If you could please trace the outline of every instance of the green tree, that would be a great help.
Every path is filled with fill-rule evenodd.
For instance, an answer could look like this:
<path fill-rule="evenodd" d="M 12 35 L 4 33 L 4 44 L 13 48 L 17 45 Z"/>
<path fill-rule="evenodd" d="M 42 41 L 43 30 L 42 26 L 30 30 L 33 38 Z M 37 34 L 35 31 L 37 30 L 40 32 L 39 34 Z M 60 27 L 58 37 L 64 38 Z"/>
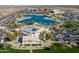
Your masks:
<path fill-rule="evenodd" d="M 15 36 L 18 37 L 21 33 L 21 31 L 15 31 Z"/>
<path fill-rule="evenodd" d="M 52 39 L 53 35 L 50 33 L 46 33 L 46 39 Z"/>
<path fill-rule="evenodd" d="M 49 26 L 49 30 L 52 30 L 54 32 L 57 28 L 55 26 L 51 26 L 50 28 Z"/>
<path fill-rule="evenodd" d="M 11 32 L 9 36 L 10 41 L 11 40 L 15 40 L 16 38 L 15 34 L 12 32 Z"/>

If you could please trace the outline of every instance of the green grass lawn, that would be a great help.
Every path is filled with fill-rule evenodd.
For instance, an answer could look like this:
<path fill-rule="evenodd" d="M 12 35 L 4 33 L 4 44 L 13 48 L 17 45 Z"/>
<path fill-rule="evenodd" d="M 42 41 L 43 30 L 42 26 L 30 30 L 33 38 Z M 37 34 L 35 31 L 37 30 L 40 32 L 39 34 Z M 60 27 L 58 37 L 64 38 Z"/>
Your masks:
<path fill-rule="evenodd" d="M 0 43 L 0 53 L 29 53 L 29 50 L 25 50 L 15 49 L 11 48 L 11 44 L 4 43 Z"/>
<path fill-rule="evenodd" d="M 29 53 L 29 50 L 22 50 L 18 49 L 6 48 L 0 48 L 0 53 Z"/>
<path fill-rule="evenodd" d="M 59 18 L 55 18 L 57 22 L 63 21 Z"/>
<path fill-rule="evenodd" d="M 53 43 L 50 49 L 43 49 L 33 50 L 33 53 L 79 53 L 79 46 L 73 47 L 75 48 L 70 48 L 65 45 L 61 43 Z M 0 53 L 29 53 L 29 50 L 25 50 L 15 49 L 7 47 L 8 48 L 1 48 L 0 46 Z M 34 46 L 35 46 L 35 45 L 34 44 Z"/>
<path fill-rule="evenodd" d="M 75 47 L 77 48 L 52 48 L 49 50 L 42 49 L 34 50 L 33 49 L 33 53 L 79 53 L 79 47 Z M 0 49 L 0 53 L 29 53 L 29 50 L 25 50 L 13 49 Z"/>
<path fill-rule="evenodd" d="M 32 46 L 40 46 L 42 44 L 32 44 Z"/>
<path fill-rule="evenodd" d="M 24 44 L 24 46 L 30 46 L 30 44 Z"/>
<path fill-rule="evenodd" d="M 34 53 L 79 53 L 79 46 L 78 46 L 74 48 L 70 48 L 66 46 L 62 45 L 64 44 L 55 43 L 53 48 L 52 46 L 49 50 L 41 49 L 37 50 L 33 50 Z"/>

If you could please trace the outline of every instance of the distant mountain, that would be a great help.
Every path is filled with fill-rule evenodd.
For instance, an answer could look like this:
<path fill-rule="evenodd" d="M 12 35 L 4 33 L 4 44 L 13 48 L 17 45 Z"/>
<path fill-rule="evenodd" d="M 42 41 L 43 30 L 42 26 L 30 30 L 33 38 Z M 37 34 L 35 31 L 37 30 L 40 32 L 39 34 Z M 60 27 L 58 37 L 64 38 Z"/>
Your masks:
<path fill-rule="evenodd" d="M 39 7 L 48 8 L 52 8 L 57 7 L 57 8 L 61 7 L 72 8 L 79 8 L 79 5 L 0 5 L 0 8 L 5 8 L 18 7 Z"/>

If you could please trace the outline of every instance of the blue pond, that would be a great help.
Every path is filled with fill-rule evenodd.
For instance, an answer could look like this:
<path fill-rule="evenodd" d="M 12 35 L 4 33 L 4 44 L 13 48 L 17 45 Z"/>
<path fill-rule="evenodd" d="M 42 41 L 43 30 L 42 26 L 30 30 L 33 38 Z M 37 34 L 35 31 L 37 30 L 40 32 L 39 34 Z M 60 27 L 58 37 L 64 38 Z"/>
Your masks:
<path fill-rule="evenodd" d="M 31 18 L 26 18 L 22 20 L 18 21 L 18 23 L 29 22 L 34 22 L 32 21 L 39 23 L 39 24 L 48 25 L 52 25 L 56 23 L 57 22 L 53 19 L 51 19 L 47 16 L 37 15 L 23 15 L 27 17 L 29 16 Z"/>

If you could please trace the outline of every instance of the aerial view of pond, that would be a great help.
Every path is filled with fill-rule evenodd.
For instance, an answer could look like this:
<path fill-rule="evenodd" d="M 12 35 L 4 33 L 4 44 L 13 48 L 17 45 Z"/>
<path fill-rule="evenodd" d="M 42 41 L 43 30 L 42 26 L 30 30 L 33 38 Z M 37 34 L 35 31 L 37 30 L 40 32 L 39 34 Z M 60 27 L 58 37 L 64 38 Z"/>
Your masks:
<path fill-rule="evenodd" d="M 29 22 L 36 22 L 43 25 L 51 25 L 56 24 L 56 21 L 55 20 L 50 18 L 51 17 L 41 15 L 23 15 L 27 17 L 28 16 L 30 17 L 28 18 L 26 18 L 22 20 L 18 21 L 18 23 Z"/>

